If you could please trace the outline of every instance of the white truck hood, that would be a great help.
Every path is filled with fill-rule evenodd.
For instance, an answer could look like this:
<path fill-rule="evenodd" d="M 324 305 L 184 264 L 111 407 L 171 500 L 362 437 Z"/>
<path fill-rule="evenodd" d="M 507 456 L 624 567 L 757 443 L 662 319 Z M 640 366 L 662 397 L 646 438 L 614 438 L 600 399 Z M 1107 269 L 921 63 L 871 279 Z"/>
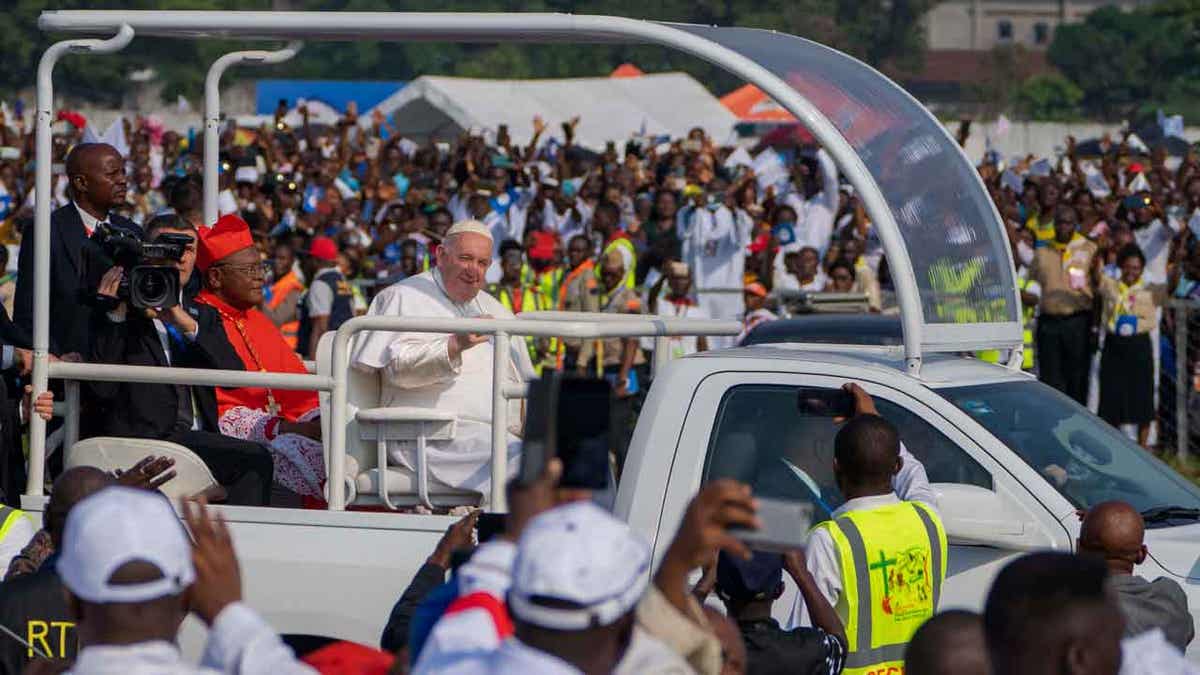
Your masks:
<path fill-rule="evenodd" d="M 1177 577 L 1200 581 L 1200 548 L 1197 544 L 1200 540 L 1200 523 L 1163 528 L 1149 529 L 1145 532 L 1145 542 L 1151 558 L 1161 567 Z"/>

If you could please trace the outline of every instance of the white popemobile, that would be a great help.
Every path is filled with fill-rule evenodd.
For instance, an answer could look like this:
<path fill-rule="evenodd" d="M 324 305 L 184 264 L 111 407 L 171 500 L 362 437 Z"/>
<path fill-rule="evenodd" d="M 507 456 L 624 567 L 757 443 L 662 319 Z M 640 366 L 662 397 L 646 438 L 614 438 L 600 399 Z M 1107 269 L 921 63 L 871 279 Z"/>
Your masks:
<path fill-rule="evenodd" d="M 59 11 L 41 15 L 42 30 L 108 38 L 72 40 L 51 46 L 39 66 L 37 191 L 50 193 L 51 70 L 63 52 L 116 52 L 138 36 L 358 40 L 650 42 L 709 60 L 761 88 L 811 130 L 859 194 L 884 246 L 901 310 L 902 345 L 774 344 L 700 354 L 665 364 L 668 349 L 658 349 L 655 377 L 632 440 L 614 509 L 662 555 L 690 499 L 704 482 L 730 475 L 749 482 L 760 495 L 812 502 L 820 516 L 841 502 L 831 476 L 833 422 L 799 413 L 799 392 L 861 382 L 929 474 L 951 546 L 942 607 L 980 607 L 995 573 L 1010 558 L 1035 548 L 1073 549 L 1079 528 L 1075 510 L 1110 498 L 1128 501 L 1147 517 L 1149 557 L 1138 574 L 1176 578 L 1188 592 L 1194 613 L 1200 605 L 1200 490 L 1088 412 L 1020 371 L 1022 338 L 1019 302 L 1005 229 L 974 169 L 934 117 L 885 76 L 841 53 L 799 38 L 769 31 L 656 23 L 610 17 L 537 14 Z M 179 492 L 212 480 L 184 448 L 101 438 L 74 443 L 75 381 L 109 379 L 321 390 L 330 485 L 328 511 L 224 507 L 243 564 L 248 601 L 282 632 L 324 634 L 375 644 L 392 605 L 451 521 L 449 517 L 344 510 L 357 505 L 470 504 L 479 496 L 436 489 L 419 460 L 412 472 L 385 465 L 387 440 L 448 440 L 456 434 L 454 415 L 429 409 L 379 407 L 379 378 L 348 369 L 349 343 L 363 329 L 577 337 L 644 336 L 737 334 L 731 322 L 546 315 L 507 320 L 364 317 L 351 320 L 323 342 L 315 374 L 300 375 L 47 363 L 49 203 L 38 201 L 34 388 L 43 390 L 49 377 L 68 380 L 67 463 L 122 463 L 151 449 L 180 456 Z M 524 396 L 521 387 L 493 387 L 493 477 L 507 474 L 504 440 L 508 399 Z M 34 419 L 26 509 L 44 509 L 44 425 Z M 956 355 L 988 348 L 1010 350 L 1007 368 Z M 493 481 L 492 504 L 503 505 L 502 480 Z M 793 603 L 787 597 L 775 605 L 782 620 Z M 184 643 L 198 646 L 199 627 L 194 625 Z M 206 115 L 215 120 L 217 102 L 210 95 Z"/>

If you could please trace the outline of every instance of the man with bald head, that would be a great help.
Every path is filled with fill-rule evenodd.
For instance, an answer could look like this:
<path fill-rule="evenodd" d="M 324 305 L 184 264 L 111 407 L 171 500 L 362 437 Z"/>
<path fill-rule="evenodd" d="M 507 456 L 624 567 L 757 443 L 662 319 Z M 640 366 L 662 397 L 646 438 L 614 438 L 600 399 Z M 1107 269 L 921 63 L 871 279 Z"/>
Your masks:
<path fill-rule="evenodd" d="M 478 492 L 485 501 L 490 493 L 492 370 L 494 339 L 488 334 L 366 331 L 357 335 L 350 360 L 355 369 L 380 373 L 382 381 L 380 406 L 408 406 L 455 412 L 458 416 L 455 439 L 427 443 L 428 466 L 431 483 Z M 480 222 L 468 220 L 452 225 L 436 250 L 436 268 L 405 279 L 379 293 L 372 302 L 367 315 L 439 318 L 515 318 L 499 301 L 481 290 L 492 261 L 493 245 L 490 230 Z M 514 336 L 498 347 L 507 350 L 509 358 L 503 385 L 523 383 L 534 376 L 524 337 Z M 393 465 L 415 472 L 415 442 L 390 440 L 388 449 Z M 515 470 L 519 443 L 516 436 L 522 425 L 519 402 L 514 400 L 508 409 L 509 468 Z"/>
<path fill-rule="evenodd" d="M 1147 558 L 1148 550 L 1144 543 L 1144 521 L 1139 512 L 1129 504 L 1121 501 L 1107 501 L 1093 506 L 1084 517 L 1077 545 L 1080 553 L 1102 558 L 1109 570 L 1109 587 L 1115 592 L 1120 610 L 1125 619 L 1125 635 L 1132 637 L 1159 627 L 1168 641 L 1183 651 L 1194 637 L 1194 622 L 1188 607 L 1187 596 L 1178 583 L 1168 577 L 1160 577 L 1152 582 L 1134 574 L 1134 567 L 1143 563 Z"/>
<path fill-rule="evenodd" d="M 80 305 L 91 302 L 102 276 L 112 264 L 103 260 L 99 248 L 88 241 L 99 224 L 107 223 L 114 227 L 140 233 L 139 225 L 111 211 L 125 202 L 127 181 L 124 160 L 114 147 L 102 143 L 76 145 L 66 157 L 66 166 L 72 202 L 51 213 L 50 278 L 50 313 L 54 320 L 50 322 L 50 352 L 57 355 L 70 353 L 87 354 L 90 346 L 90 312 L 78 311 Z M 31 336 L 33 319 L 34 241 L 33 231 L 23 235 L 19 257 L 19 271 L 14 303 L 14 323 Z"/>

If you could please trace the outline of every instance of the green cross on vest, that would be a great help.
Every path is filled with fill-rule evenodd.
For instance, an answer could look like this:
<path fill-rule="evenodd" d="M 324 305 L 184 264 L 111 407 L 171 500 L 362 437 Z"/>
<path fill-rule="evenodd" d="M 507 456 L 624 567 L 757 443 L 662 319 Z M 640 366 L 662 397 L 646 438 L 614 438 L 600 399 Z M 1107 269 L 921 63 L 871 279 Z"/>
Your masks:
<path fill-rule="evenodd" d="M 870 570 L 880 569 L 883 581 L 883 596 L 888 598 L 890 589 L 887 568 L 895 565 L 898 561 L 894 558 L 888 559 L 883 551 L 879 550 L 879 562 L 872 563 L 868 566 Z"/>

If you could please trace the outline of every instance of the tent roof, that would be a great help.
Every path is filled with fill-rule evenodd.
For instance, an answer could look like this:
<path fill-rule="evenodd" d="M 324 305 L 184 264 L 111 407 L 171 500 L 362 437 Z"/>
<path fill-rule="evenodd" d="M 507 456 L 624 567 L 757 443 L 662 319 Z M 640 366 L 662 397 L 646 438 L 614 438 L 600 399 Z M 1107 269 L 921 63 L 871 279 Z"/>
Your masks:
<path fill-rule="evenodd" d="M 416 137 L 447 137 L 471 128 L 494 130 L 505 123 L 514 142 L 527 143 L 532 136 L 532 118 L 542 116 L 553 135 L 560 124 L 577 115 L 582 117 L 575 136 L 580 145 L 597 148 L 609 141 L 620 141 L 636 134 L 684 137 L 691 128 L 699 126 L 720 143 L 727 139 L 738 120 L 701 84 L 685 73 L 661 73 L 632 78 L 592 78 L 528 80 L 491 80 L 427 76 L 418 78 L 375 108 L 392 118 L 399 133 Z M 360 115 L 360 120 L 370 120 L 371 110 Z"/>
<path fill-rule="evenodd" d="M 635 65 L 627 62 L 620 65 L 610 73 L 609 77 L 616 78 L 622 78 L 639 77 L 645 75 L 644 71 L 643 71 Z"/>
<path fill-rule="evenodd" d="M 720 98 L 721 103 L 743 122 L 796 122 L 795 117 L 785 109 L 773 101 L 760 89 L 756 85 L 747 84 Z"/>

